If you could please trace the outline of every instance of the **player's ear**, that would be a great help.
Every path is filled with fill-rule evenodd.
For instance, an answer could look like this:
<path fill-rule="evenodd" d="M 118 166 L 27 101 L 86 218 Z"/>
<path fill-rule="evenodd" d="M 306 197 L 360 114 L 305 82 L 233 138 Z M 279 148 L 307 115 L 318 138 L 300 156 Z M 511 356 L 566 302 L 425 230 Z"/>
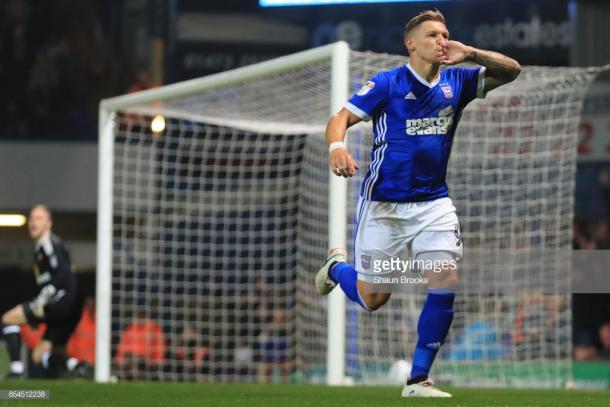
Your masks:
<path fill-rule="evenodd" d="M 414 49 L 414 43 L 413 39 L 409 37 L 405 37 L 404 40 L 404 44 L 406 49 L 409 54 L 411 54 Z"/>

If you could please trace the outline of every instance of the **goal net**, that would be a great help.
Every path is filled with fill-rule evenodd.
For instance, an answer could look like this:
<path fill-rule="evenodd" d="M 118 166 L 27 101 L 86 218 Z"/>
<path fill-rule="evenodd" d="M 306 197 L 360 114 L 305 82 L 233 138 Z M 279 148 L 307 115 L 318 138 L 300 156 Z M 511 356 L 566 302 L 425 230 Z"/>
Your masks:
<path fill-rule="evenodd" d="M 329 211 L 329 195 L 342 186 L 330 177 L 323 131 L 330 114 L 376 72 L 406 64 L 406 57 L 350 51 L 343 60 L 332 55 L 341 43 L 212 76 L 104 101 L 100 110 L 100 177 L 98 222 L 97 341 L 96 380 L 107 381 L 111 378 L 161 380 L 327 382 L 328 365 L 335 359 L 341 375 L 362 383 L 386 383 L 398 380 L 405 371 L 415 343 L 417 320 L 424 295 L 395 294 L 382 309 L 370 314 L 336 296 L 333 305 L 314 291 L 313 276 L 326 256 L 333 230 L 345 231 L 343 239 L 352 251 L 356 202 L 370 156 L 373 128 L 365 122 L 350 129 L 347 139 L 351 153 L 360 165 L 360 172 L 347 182 L 347 195 L 332 195 L 345 213 Z M 468 275 L 458 294 L 453 328 L 432 372 L 440 380 L 456 384 L 562 386 L 569 376 L 571 320 L 568 276 L 563 262 L 570 249 L 577 134 L 582 101 L 587 88 L 597 73 L 596 69 L 526 67 L 518 80 L 469 105 L 461 118 L 451 157 L 448 184 L 461 221 L 466 254 L 474 253 L 461 275 Z M 331 326 L 340 344 L 340 354 L 327 357 L 329 330 L 326 314 L 339 311 L 338 328 Z M 154 116 L 163 115 L 165 124 L 152 133 L 151 122 Z"/>

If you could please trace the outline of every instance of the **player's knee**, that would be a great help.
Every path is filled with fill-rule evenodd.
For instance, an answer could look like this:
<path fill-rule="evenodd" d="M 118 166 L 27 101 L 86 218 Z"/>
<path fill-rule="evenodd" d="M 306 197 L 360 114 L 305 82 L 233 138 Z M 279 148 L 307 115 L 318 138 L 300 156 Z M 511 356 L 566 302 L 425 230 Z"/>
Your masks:
<path fill-rule="evenodd" d="M 16 313 L 12 310 L 10 310 L 2 314 L 2 323 L 6 325 L 10 325 L 17 324 L 16 318 L 14 314 Z"/>
<path fill-rule="evenodd" d="M 458 275 L 457 269 L 453 268 L 444 268 L 441 270 L 429 270 L 425 273 L 428 279 L 428 283 L 429 287 L 434 288 L 456 288 L 459 280 Z"/>
<path fill-rule="evenodd" d="M 442 271 L 441 276 L 441 280 L 443 284 L 447 287 L 453 287 L 457 286 L 458 282 L 458 272 L 456 268 L 447 268 Z"/>
<path fill-rule="evenodd" d="M 437 251 L 433 252 L 424 252 L 419 254 L 416 259 L 423 264 L 425 270 L 424 274 L 428 281 L 428 286 L 431 288 L 456 288 L 458 281 L 458 260 L 453 253 L 441 251 Z"/>

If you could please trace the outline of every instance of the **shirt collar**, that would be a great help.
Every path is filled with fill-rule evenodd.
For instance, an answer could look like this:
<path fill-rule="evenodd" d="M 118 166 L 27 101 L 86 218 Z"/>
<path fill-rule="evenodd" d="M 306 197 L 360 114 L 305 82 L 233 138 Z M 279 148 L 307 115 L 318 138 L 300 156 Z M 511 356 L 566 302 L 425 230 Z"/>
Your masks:
<path fill-rule="evenodd" d="M 52 232 L 48 231 L 36 242 L 35 249 L 36 250 L 38 250 L 44 243 L 46 241 L 50 238 L 51 233 Z"/>
<path fill-rule="evenodd" d="M 422 77 L 414 70 L 412 66 L 409 63 L 405 65 L 406 67 L 413 75 L 419 82 L 428 87 L 431 88 L 435 86 L 439 83 L 440 79 L 440 72 L 437 78 L 432 82 L 429 82 Z"/>

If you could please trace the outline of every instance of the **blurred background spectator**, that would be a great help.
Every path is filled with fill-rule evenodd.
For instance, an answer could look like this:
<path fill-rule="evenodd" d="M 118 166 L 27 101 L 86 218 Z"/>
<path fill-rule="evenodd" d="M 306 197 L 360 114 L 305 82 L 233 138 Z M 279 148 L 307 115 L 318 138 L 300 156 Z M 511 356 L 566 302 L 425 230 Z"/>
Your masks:
<path fill-rule="evenodd" d="M 599 328 L 599 339 L 601 346 L 599 357 L 601 360 L 610 361 L 610 322 L 606 322 Z"/>
<path fill-rule="evenodd" d="M 150 379 L 149 373 L 159 372 L 166 355 L 166 339 L 162 329 L 158 322 L 147 315 L 146 311 L 140 308 L 136 313 L 131 323 L 126 326 L 122 332 L 114 360 L 122 375 L 121 379 L 130 380 L 139 380 Z"/>
<path fill-rule="evenodd" d="M 283 383 L 287 382 L 294 365 L 293 359 L 290 354 L 291 346 L 287 328 L 287 322 L 285 310 L 277 309 L 272 312 L 272 318 L 259 337 L 259 346 L 261 354 L 262 366 L 262 379 L 266 382 L 273 382 L 275 373 L 279 377 L 279 381 Z"/>

